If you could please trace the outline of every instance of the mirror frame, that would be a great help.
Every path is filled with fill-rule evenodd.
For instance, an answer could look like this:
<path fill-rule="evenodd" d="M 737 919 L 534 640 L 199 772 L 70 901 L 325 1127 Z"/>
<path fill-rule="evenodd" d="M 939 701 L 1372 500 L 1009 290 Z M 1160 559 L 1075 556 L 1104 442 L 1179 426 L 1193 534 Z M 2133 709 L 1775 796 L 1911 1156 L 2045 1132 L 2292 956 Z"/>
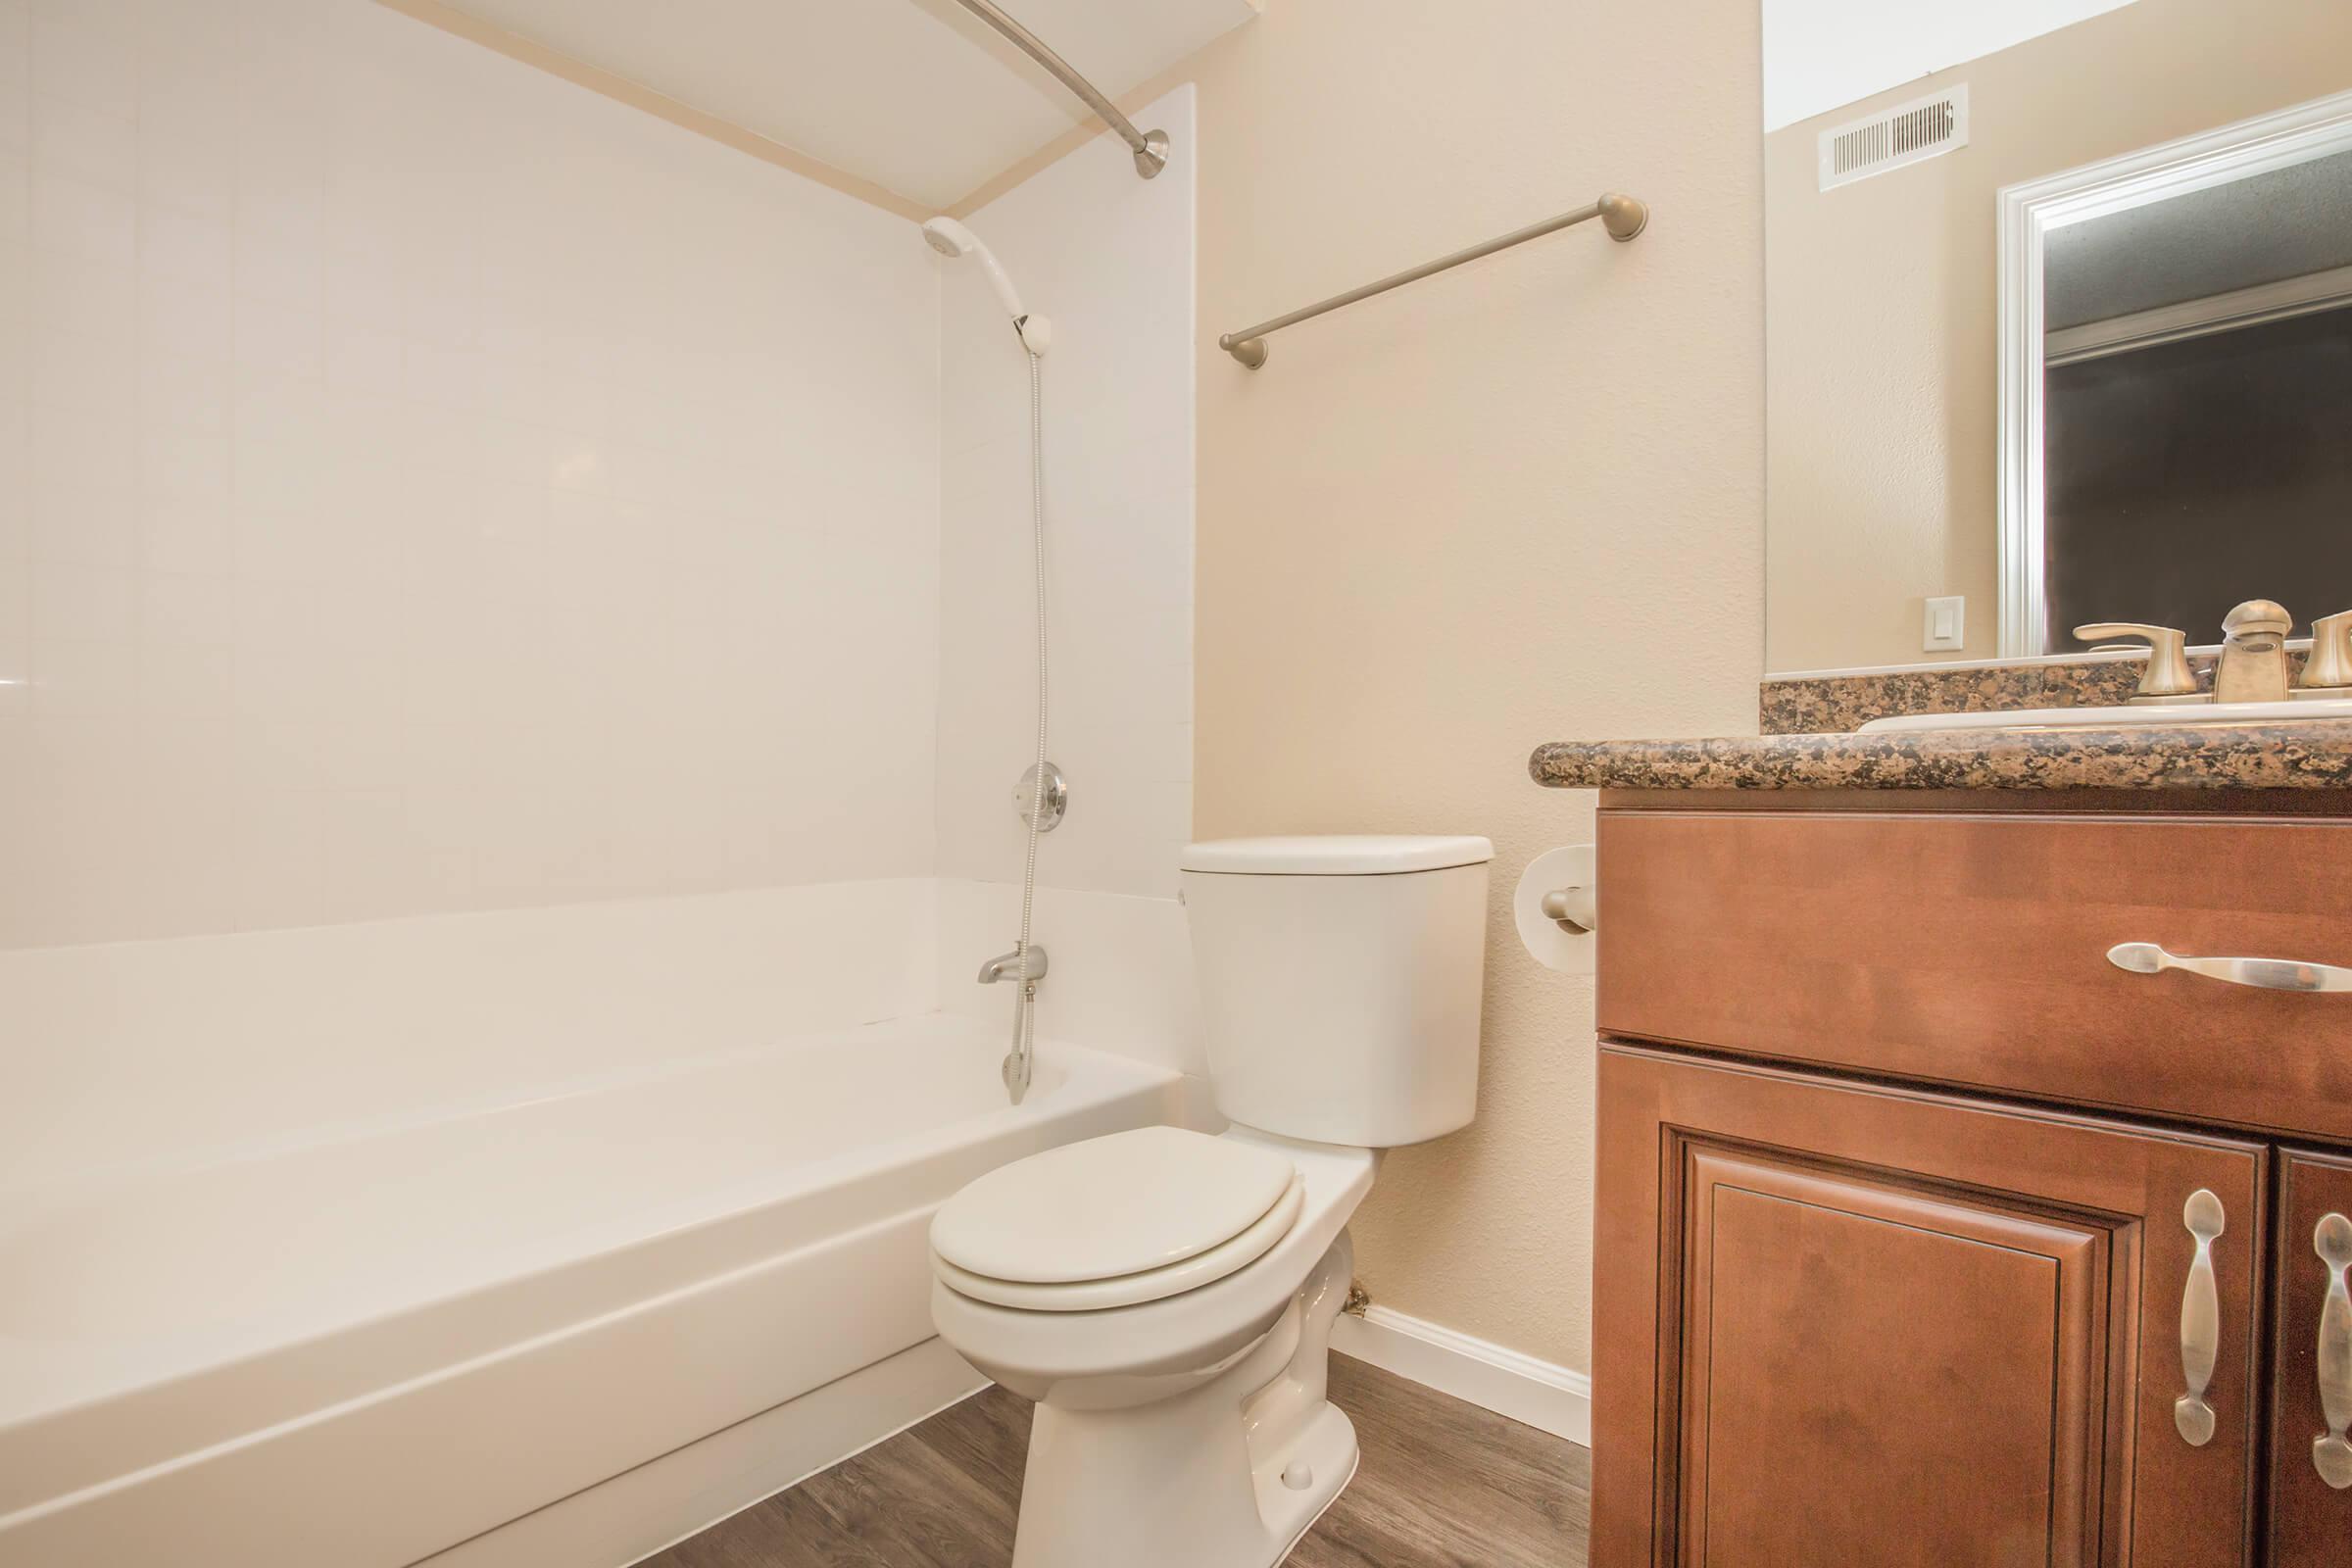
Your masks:
<path fill-rule="evenodd" d="M 2048 655 L 2044 589 L 2044 372 L 2043 244 L 2051 230 L 2352 148 L 2352 90 L 1999 190 L 1997 227 L 1999 656 L 2004 659 Z"/>

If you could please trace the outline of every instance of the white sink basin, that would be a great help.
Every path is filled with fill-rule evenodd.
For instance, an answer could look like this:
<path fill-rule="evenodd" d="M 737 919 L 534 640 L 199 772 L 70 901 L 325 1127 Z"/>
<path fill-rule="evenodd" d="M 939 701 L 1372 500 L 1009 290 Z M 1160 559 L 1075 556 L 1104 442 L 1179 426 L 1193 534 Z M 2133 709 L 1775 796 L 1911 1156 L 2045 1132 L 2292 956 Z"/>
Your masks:
<path fill-rule="evenodd" d="M 2352 698 L 2309 698 L 2279 703 L 2201 704 L 2096 707 L 1906 715 L 1876 719 L 1861 726 L 1860 733 L 1880 733 L 1999 729 L 2042 730 L 2198 723 L 2202 724 L 2267 722 L 2352 717 Z"/>

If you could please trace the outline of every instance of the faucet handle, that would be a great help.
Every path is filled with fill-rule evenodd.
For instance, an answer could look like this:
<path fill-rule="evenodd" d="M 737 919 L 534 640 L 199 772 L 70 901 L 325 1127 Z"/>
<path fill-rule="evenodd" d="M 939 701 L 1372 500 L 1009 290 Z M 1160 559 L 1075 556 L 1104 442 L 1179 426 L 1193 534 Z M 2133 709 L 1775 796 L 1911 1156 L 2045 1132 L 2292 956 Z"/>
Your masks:
<path fill-rule="evenodd" d="M 2352 610 L 2316 619 L 2312 624 L 2312 645 L 2297 686 L 2305 690 L 2337 690 L 2352 688 Z"/>
<path fill-rule="evenodd" d="M 2121 639 L 2144 640 L 2149 646 L 2149 655 L 2135 695 L 2140 698 L 2176 698 L 2199 695 L 2201 689 L 2185 655 L 2185 633 L 2178 629 L 2148 624 L 2116 622 L 2083 624 L 2074 628 L 2074 636 L 2087 642 L 2103 642 Z"/>

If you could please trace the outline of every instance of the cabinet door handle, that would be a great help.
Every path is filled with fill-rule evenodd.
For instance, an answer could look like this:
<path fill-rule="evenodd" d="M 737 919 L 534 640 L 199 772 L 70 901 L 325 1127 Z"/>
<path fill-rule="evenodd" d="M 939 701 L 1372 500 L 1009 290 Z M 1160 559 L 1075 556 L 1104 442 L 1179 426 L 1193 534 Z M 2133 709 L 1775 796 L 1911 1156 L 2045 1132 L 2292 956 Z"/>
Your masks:
<path fill-rule="evenodd" d="M 2352 992 L 2352 968 L 2286 959 L 2252 957 L 2198 957 L 2173 955 L 2155 943 L 2124 943 L 2109 950 L 2107 956 L 2115 966 L 2137 974 L 2156 974 L 2171 968 L 2233 984 L 2271 990 L 2297 992 Z"/>
<path fill-rule="evenodd" d="M 2347 1429 L 2352 1427 L 2352 1292 L 2347 1289 L 2347 1268 L 2352 1265 L 2352 1221 L 2340 1212 L 2329 1212 L 2319 1222 L 2314 1237 L 2314 1249 L 2328 1270 L 2328 1282 L 2319 1324 L 2316 1366 L 2323 1414 L 2328 1430 L 2313 1442 L 2313 1463 L 2324 1481 L 2336 1491 L 2352 1487 L 2352 1441 L 2347 1441 Z"/>
<path fill-rule="evenodd" d="M 2190 1446 L 2202 1446 L 2211 1441 L 2217 1425 L 2214 1410 L 2205 1397 L 2218 1358 L 2220 1330 L 2218 1293 L 2212 1258 L 2212 1244 L 2225 1230 L 2225 1213 L 2221 1200 L 2210 1190 L 2198 1189 L 2184 1204 L 2183 1224 L 2197 1243 L 2183 1292 L 2180 1326 L 2181 1370 L 2186 1390 L 2175 1402 L 2176 1426 Z"/>

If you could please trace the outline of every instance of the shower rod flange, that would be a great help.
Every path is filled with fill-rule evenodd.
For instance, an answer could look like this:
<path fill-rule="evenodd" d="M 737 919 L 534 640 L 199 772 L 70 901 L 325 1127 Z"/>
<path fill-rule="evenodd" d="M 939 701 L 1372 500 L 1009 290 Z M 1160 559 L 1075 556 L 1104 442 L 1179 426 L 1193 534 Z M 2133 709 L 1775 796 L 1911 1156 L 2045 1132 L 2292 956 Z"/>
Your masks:
<path fill-rule="evenodd" d="M 956 0 L 958 5 L 1005 38 L 1063 84 L 1131 147 L 1138 176 L 1148 180 L 1156 176 L 1168 164 L 1170 140 L 1164 130 L 1142 132 L 1099 89 L 1025 26 L 989 0 Z"/>
<path fill-rule="evenodd" d="M 1134 161 L 1139 176 L 1151 180 L 1168 165 L 1170 140 L 1165 130 L 1155 129 L 1143 134 L 1143 144 L 1134 149 Z"/>

